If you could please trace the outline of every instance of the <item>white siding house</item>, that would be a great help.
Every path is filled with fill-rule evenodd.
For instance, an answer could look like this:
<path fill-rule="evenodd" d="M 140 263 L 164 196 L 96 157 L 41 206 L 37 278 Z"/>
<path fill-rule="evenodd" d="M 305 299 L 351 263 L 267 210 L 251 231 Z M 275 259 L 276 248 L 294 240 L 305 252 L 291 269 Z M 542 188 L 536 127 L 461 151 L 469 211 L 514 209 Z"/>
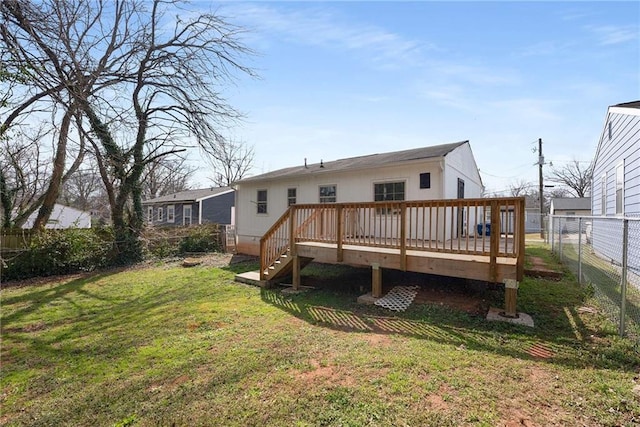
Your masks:
<path fill-rule="evenodd" d="M 640 216 L 640 100 L 609 107 L 595 157 L 592 184 L 592 214 L 603 216 Z"/>
<path fill-rule="evenodd" d="M 52 210 L 52 212 L 45 226 L 48 229 L 84 228 L 91 228 L 91 213 L 83 211 L 67 206 L 59 204 L 55 204 Z M 38 212 L 34 212 L 21 227 L 24 229 L 31 229 L 37 217 Z"/>
<path fill-rule="evenodd" d="M 594 251 L 602 257 L 618 265 L 622 262 L 622 252 L 623 230 L 621 218 L 626 217 L 640 217 L 640 100 L 609 107 L 595 157 L 592 181 L 592 215 L 602 217 L 592 219 L 592 243 Z M 640 248 L 640 221 L 629 221 L 628 248 Z M 628 250 L 628 264 L 632 271 L 640 271 L 640 253 L 636 250 Z"/>
<path fill-rule="evenodd" d="M 340 202 L 362 202 L 400 200 L 423 200 L 469 198 L 479 198 L 482 191 L 482 183 L 475 160 L 468 141 L 387 153 L 309 164 L 304 164 L 244 179 L 236 183 L 236 192 L 238 252 L 258 255 L 260 239 L 285 211 L 290 204 L 310 204 Z"/>

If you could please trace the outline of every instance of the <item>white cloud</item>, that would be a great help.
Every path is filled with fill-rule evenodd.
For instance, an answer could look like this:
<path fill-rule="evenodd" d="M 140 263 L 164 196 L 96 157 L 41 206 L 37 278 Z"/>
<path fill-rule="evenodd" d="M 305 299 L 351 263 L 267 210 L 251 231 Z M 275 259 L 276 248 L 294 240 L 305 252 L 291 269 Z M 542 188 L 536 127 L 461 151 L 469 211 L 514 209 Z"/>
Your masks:
<path fill-rule="evenodd" d="M 637 43 L 640 41 L 640 28 L 637 26 L 621 26 L 605 25 L 603 26 L 588 26 L 587 29 L 588 30 L 595 34 L 598 40 L 598 44 L 602 46 L 614 45 L 634 41 Z"/>
<path fill-rule="evenodd" d="M 327 7 L 310 7 L 303 10 L 288 10 L 284 7 L 278 9 L 263 5 L 251 4 L 233 5 L 224 8 L 226 13 L 230 12 L 240 21 L 246 25 L 272 37 L 279 37 L 291 42 L 343 50 L 360 51 L 369 55 L 372 60 L 397 63 L 412 63 L 421 56 L 421 51 L 435 49 L 434 45 L 405 38 L 396 33 L 371 25 L 348 22 L 341 16 Z"/>

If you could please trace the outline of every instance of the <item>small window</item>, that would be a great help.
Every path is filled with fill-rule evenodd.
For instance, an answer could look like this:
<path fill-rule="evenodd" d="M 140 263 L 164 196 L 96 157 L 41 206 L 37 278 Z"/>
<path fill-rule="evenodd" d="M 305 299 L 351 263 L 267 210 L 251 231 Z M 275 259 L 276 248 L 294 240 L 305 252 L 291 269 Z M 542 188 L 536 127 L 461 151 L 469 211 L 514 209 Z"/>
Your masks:
<path fill-rule="evenodd" d="M 172 223 L 176 222 L 175 221 L 175 206 L 173 205 L 168 205 L 167 208 L 167 222 Z"/>
<path fill-rule="evenodd" d="M 378 183 L 374 184 L 374 201 L 405 201 L 405 182 L 390 182 L 388 183 Z M 399 212 L 390 208 L 377 208 L 375 213 L 382 214 L 395 214 Z"/>
<path fill-rule="evenodd" d="M 296 200 L 297 190 L 296 188 L 289 188 L 287 191 L 287 198 L 288 206 L 290 206 L 296 204 Z"/>
<path fill-rule="evenodd" d="M 426 189 L 430 188 L 430 173 L 420 173 L 420 189 Z"/>
<path fill-rule="evenodd" d="M 164 212 L 162 207 L 160 207 L 158 208 L 157 219 L 160 223 L 161 222 L 164 220 Z"/>
<path fill-rule="evenodd" d="M 326 186 L 319 186 L 319 203 L 335 203 L 337 199 L 336 198 L 336 185 L 330 185 Z"/>
<path fill-rule="evenodd" d="M 153 221 L 153 207 L 149 206 L 151 207 L 148 207 L 147 215 L 147 219 L 148 223 L 152 223 Z"/>
<path fill-rule="evenodd" d="M 267 190 L 257 190 L 257 213 L 260 214 L 267 214 Z"/>
<path fill-rule="evenodd" d="M 184 225 L 188 226 L 192 224 L 192 206 L 190 205 L 183 205 L 183 225 Z"/>
<path fill-rule="evenodd" d="M 390 182 L 388 183 L 384 183 L 374 184 L 374 201 L 401 201 L 405 200 L 405 182 Z"/>
<path fill-rule="evenodd" d="M 616 168 L 616 194 L 615 192 L 616 198 L 616 214 L 624 214 L 624 162 L 621 162 Z"/>
<path fill-rule="evenodd" d="M 606 179 L 606 174 L 602 176 L 601 181 L 601 214 L 602 216 L 606 216 L 607 212 L 607 198 Z"/>

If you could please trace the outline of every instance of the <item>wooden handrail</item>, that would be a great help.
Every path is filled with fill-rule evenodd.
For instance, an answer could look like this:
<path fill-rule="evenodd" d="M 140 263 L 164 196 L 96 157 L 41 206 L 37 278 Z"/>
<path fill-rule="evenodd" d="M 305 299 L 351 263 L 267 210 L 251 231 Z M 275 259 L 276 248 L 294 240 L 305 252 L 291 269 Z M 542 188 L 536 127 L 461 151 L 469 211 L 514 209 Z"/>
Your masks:
<path fill-rule="evenodd" d="M 497 257 L 517 258 L 518 266 L 524 262 L 524 223 L 525 201 L 521 196 L 500 198 L 450 199 L 438 200 L 336 203 L 291 205 L 260 240 L 261 268 L 262 273 L 291 247 L 293 242 L 314 241 L 335 244 L 337 248 L 337 262 L 341 261 L 344 244 L 399 249 L 401 253 L 401 268 L 406 269 L 406 255 L 408 251 L 425 251 L 489 256 L 491 277 L 497 277 Z M 518 268 L 519 277 L 523 268 Z"/>

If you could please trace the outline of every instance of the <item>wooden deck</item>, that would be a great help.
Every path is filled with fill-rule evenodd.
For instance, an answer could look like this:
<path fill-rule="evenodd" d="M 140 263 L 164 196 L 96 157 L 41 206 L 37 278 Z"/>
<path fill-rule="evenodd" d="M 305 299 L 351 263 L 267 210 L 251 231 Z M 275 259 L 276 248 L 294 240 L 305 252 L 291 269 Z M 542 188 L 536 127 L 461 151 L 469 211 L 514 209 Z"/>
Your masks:
<path fill-rule="evenodd" d="M 460 199 L 452 200 L 301 205 L 292 205 L 261 239 L 261 280 L 271 280 L 291 273 L 294 287 L 300 286 L 300 269 L 311 260 L 326 263 L 342 263 L 351 265 L 372 267 L 372 293 L 375 298 L 380 296 L 381 269 L 394 269 L 506 284 L 506 314 L 515 316 L 515 300 L 518 284 L 522 280 L 524 268 L 524 198 L 498 198 L 494 199 Z"/>

